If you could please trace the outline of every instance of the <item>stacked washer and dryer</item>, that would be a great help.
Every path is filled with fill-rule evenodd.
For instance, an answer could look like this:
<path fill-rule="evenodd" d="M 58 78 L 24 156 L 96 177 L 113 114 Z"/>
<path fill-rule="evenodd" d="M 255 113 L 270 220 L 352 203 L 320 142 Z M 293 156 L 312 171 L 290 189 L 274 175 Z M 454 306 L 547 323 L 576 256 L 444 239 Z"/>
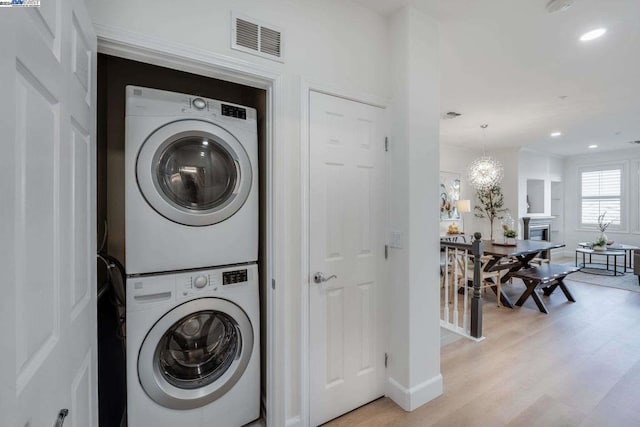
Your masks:
<path fill-rule="evenodd" d="M 257 119 L 255 109 L 210 99 L 134 86 L 126 86 L 125 191 L 126 262 L 127 278 L 127 399 L 129 427 L 210 426 L 241 426 L 260 417 L 260 379 L 258 241 L 259 208 Z"/>

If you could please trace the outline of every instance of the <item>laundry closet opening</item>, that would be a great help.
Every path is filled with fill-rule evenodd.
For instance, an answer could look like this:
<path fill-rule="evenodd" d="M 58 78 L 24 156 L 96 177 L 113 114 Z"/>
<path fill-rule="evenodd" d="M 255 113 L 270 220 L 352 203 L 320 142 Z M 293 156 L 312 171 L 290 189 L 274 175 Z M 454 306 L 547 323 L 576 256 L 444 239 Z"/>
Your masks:
<path fill-rule="evenodd" d="M 264 417 L 265 407 L 267 360 L 267 259 L 267 92 L 261 89 L 104 54 L 98 54 L 97 186 L 97 223 L 99 252 L 108 260 L 98 260 L 98 288 L 100 297 L 98 303 L 98 337 L 99 403 L 100 427 L 119 426 L 125 410 L 127 399 L 127 368 L 145 370 L 144 361 L 128 362 L 122 339 L 125 330 L 122 326 L 125 309 L 116 303 L 129 301 L 130 296 L 119 296 L 113 280 L 114 273 L 110 274 L 106 267 L 109 259 L 122 265 L 128 276 L 124 282 L 130 282 L 131 277 L 140 278 L 135 285 L 163 288 L 151 281 L 155 274 L 164 281 L 175 276 L 176 286 L 138 297 L 160 300 L 168 293 L 175 292 L 177 300 L 173 306 L 187 307 L 193 296 L 179 297 L 177 286 L 184 281 L 206 280 L 198 273 L 201 269 L 207 270 L 206 279 L 212 287 L 219 285 L 221 290 L 228 291 L 238 281 L 246 281 L 246 274 L 252 275 L 252 267 L 243 262 L 223 263 L 174 267 L 135 271 L 133 275 L 127 265 L 127 251 L 132 246 L 126 242 L 126 216 L 127 191 L 138 191 L 142 187 L 140 172 L 134 179 L 140 188 L 132 188 L 131 177 L 127 180 L 127 156 L 132 156 L 124 145 L 129 136 L 125 127 L 126 118 L 131 114 L 127 110 L 127 94 L 133 94 L 136 87 L 153 96 L 164 96 L 160 92 L 146 91 L 144 88 L 189 96 L 184 99 L 203 99 L 205 109 L 214 108 L 209 101 L 216 104 L 219 117 L 224 120 L 250 118 L 254 108 L 257 130 L 257 173 L 258 195 L 258 248 L 257 261 L 259 297 L 259 358 L 260 384 L 259 388 L 260 414 Z M 180 146 L 173 151 L 166 149 L 159 155 L 150 154 L 149 163 L 155 165 L 165 161 L 182 180 L 188 174 L 191 183 L 197 187 L 199 180 L 206 179 L 206 174 L 176 165 L 180 160 L 193 155 L 210 156 L 217 167 L 231 172 L 237 170 L 237 181 L 251 175 L 241 168 L 243 160 L 242 156 L 234 156 L 232 147 L 223 145 L 222 149 L 205 151 L 200 147 L 193 147 L 186 137 L 179 141 Z M 170 397 L 152 396 L 154 392 L 144 389 L 153 401 L 141 404 L 146 412 L 156 404 L 161 410 L 159 415 L 166 416 L 172 411 L 192 411 L 199 403 L 172 403 Z M 193 375 L 186 363 L 171 363 L 164 360 L 169 385 L 175 387 L 194 388 L 193 384 L 186 384 Z M 251 313 L 237 301 L 233 306 L 247 313 L 249 326 L 233 320 L 233 308 L 219 307 L 220 314 L 217 318 L 220 327 L 239 331 L 244 327 L 251 329 Z M 187 226 L 177 218 L 169 219 L 145 195 L 145 202 L 149 204 L 161 223 L 165 220 L 172 233 L 180 234 L 180 226 L 188 234 L 207 226 Z M 209 308 L 201 310 L 198 318 L 190 318 L 191 313 L 184 312 L 176 317 L 176 324 L 183 320 L 184 325 L 173 328 L 192 329 L 197 322 L 207 323 L 206 316 L 219 311 Z M 222 123 L 220 134 L 207 139 L 205 130 L 195 132 L 203 145 L 224 140 L 226 131 L 242 145 L 242 138 L 235 135 L 232 122 L 228 130 Z M 226 188 L 215 190 L 204 196 L 224 196 L 241 192 L 241 184 L 230 179 Z M 235 386 L 231 383 L 212 393 L 212 402 L 224 401 L 225 390 Z M 181 242 L 172 247 L 164 248 L 179 255 L 184 253 L 185 243 Z M 206 242 L 199 240 L 193 244 L 203 246 L 195 249 L 204 252 L 210 250 Z M 225 377 L 225 372 L 216 371 L 204 381 L 216 382 L 216 374 Z M 173 185 L 171 180 L 164 183 L 150 180 L 155 188 Z M 170 309 L 158 317 L 157 323 L 170 319 Z M 170 203 L 179 204 L 182 198 L 191 196 L 178 193 Z M 212 198 L 203 210 L 213 211 L 217 204 Z M 237 209 L 246 209 L 249 203 L 237 202 Z M 232 408 L 242 407 L 242 402 L 230 402 Z M 211 247 L 222 248 L 222 242 L 211 242 Z M 137 163 L 145 155 L 142 149 L 137 154 Z M 242 377 L 242 366 L 240 366 L 234 380 Z M 220 270 L 220 284 L 212 277 Z M 136 326 L 127 324 L 126 333 L 130 333 Z M 150 328 L 141 335 L 151 336 L 153 332 Z M 216 297 L 216 293 L 208 295 L 212 301 Z M 149 251 L 159 250 L 152 244 Z M 210 412 L 207 416 L 214 417 L 216 411 Z M 164 233 L 161 226 L 156 233 Z M 224 296 L 217 295 L 220 300 L 226 300 Z M 218 224 L 224 224 L 227 219 L 222 219 Z M 230 247 L 237 242 L 228 241 Z M 235 362 L 229 361 L 229 366 L 233 367 Z M 226 367 L 224 359 L 220 366 Z"/>

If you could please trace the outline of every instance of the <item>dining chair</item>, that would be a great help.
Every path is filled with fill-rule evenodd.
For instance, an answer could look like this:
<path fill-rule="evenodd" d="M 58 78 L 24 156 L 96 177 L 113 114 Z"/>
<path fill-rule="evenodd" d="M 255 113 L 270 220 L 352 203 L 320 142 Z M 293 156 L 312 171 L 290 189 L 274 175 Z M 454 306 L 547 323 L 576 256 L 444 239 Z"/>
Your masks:
<path fill-rule="evenodd" d="M 465 278 L 469 281 L 473 281 L 474 271 L 474 256 L 463 251 L 457 254 L 453 254 L 449 264 L 449 283 L 451 283 L 450 292 L 451 293 L 470 284 L 465 282 Z M 486 289 L 496 287 L 497 303 L 498 307 L 501 306 L 499 294 L 501 294 L 501 271 L 486 271 L 487 265 L 492 261 L 493 257 L 486 255 L 480 258 L 481 264 L 481 279 L 480 290 L 486 293 Z M 448 300 L 452 301 L 452 294 Z M 455 267 L 456 263 L 458 266 L 457 271 Z M 467 270 L 465 275 L 465 264 Z M 470 291 L 468 295 L 473 295 Z"/>
<path fill-rule="evenodd" d="M 493 257 L 487 255 L 480 257 L 481 265 L 481 282 L 480 289 L 484 292 L 486 292 L 486 289 L 496 287 L 496 291 L 497 306 L 500 307 L 501 305 L 500 299 L 501 291 L 501 271 L 485 271 L 486 268 L 489 262 L 493 260 Z M 471 270 L 473 273 L 473 262 L 471 265 Z"/>

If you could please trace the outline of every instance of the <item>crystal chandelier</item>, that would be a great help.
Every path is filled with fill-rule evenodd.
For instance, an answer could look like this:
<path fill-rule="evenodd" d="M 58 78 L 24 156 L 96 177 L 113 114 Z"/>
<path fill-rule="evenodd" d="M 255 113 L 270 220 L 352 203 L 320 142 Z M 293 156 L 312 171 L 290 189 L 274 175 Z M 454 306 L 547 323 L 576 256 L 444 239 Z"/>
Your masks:
<path fill-rule="evenodd" d="M 488 156 L 484 153 L 484 142 L 483 145 L 483 155 L 475 160 L 469 165 L 467 174 L 471 185 L 477 190 L 485 190 L 493 187 L 497 185 L 502 181 L 504 174 L 504 170 L 502 164 L 497 160 L 492 157 Z M 480 127 L 485 131 L 488 126 L 485 124 Z"/>

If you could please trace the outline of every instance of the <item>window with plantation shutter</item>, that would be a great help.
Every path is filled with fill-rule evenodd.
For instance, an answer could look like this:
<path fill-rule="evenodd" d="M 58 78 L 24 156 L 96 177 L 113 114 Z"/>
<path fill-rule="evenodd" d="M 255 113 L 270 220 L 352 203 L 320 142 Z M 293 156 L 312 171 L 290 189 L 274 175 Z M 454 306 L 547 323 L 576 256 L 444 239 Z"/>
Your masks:
<path fill-rule="evenodd" d="M 611 222 L 611 228 L 620 228 L 622 223 L 622 167 L 612 167 L 610 166 L 605 169 L 597 170 L 585 170 L 580 172 L 581 217 L 580 221 L 582 226 L 590 227 L 598 225 L 598 217 L 606 212 L 605 222 Z"/>

